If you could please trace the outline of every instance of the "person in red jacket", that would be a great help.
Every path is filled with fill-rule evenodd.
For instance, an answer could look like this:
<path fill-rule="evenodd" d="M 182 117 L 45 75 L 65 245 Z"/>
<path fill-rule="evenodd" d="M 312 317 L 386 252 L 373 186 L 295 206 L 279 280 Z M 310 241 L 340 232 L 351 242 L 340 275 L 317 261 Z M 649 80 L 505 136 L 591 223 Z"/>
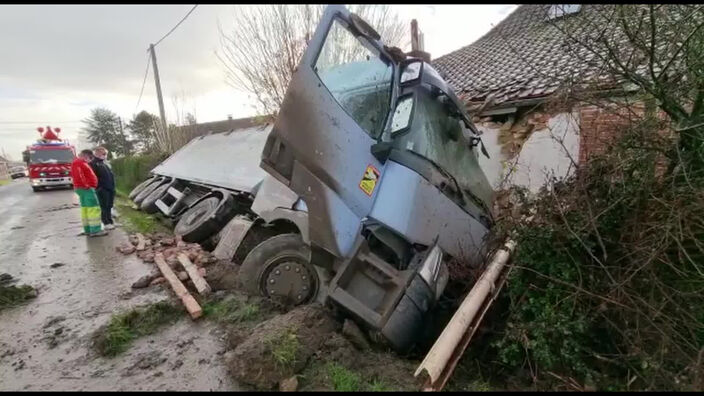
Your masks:
<path fill-rule="evenodd" d="M 95 191 L 98 184 L 97 177 L 89 164 L 93 156 L 91 150 L 83 150 L 74 160 L 71 165 L 71 172 L 74 188 L 79 198 L 81 210 L 81 217 L 83 228 L 83 234 L 92 237 L 106 235 L 106 231 L 102 230 L 101 221 L 101 209 Z"/>

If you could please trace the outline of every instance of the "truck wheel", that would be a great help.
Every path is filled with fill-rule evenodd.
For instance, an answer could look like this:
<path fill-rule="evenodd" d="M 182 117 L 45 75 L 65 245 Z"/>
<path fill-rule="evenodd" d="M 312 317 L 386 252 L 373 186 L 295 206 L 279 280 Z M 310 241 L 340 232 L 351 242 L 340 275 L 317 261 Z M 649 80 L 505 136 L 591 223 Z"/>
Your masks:
<path fill-rule="evenodd" d="M 190 243 L 197 242 L 201 242 L 210 236 L 218 230 L 220 225 L 213 217 L 217 210 L 220 202 L 220 197 L 213 196 L 203 200 L 187 210 L 180 218 L 174 229 L 174 233 L 181 236 L 182 240 Z"/>
<path fill-rule="evenodd" d="M 164 178 L 158 178 L 145 187 L 141 192 L 137 194 L 133 201 L 138 207 L 143 200 L 164 182 Z"/>
<path fill-rule="evenodd" d="M 141 210 L 145 212 L 150 214 L 158 212 L 159 210 L 155 203 L 164 196 L 167 190 L 171 185 L 171 183 L 164 183 L 155 189 L 146 197 L 142 201 L 140 205 Z"/>
<path fill-rule="evenodd" d="M 152 176 L 138 185 L 129 193 L 128 197 L 129 199 L 133 199 L 143 190 L 151 183 L 155 180 Z"/>
<path fill-rule="evenodd" d="M 314 301 L 318 297 L 320 286 L 320 277 L 317 270 L 310 262 L 311 253 L 309 248 L 298 234 L 281 234 L 265 240 L 250 251 L 241 265 L 238 277 L 244 289 L 252 295 L 261 295 L 291 305 L 297 305 Z"/>
<path fill-rule="evenodd" d="M 33 186 L 32 188 L 33 192 L 37 192 L 41 190 L 41 188 L 39 187 L 35 187 Z"/>

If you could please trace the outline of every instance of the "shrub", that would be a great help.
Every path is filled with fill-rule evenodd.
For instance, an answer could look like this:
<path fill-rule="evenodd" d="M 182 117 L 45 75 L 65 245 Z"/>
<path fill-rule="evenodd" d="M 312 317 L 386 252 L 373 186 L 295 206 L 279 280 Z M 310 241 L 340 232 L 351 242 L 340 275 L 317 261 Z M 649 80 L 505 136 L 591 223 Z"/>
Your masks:
<path fill-rule="evenodd" d="M 118 191 L 124 194 L 128 193 L 137 185 L 147 178 L 151 170 L 157 165 L 168 157 L 168 154 L 158 153 L 147 154 L 123 157 L 112 160 L 110 164 L 115 175 L 116 183 L 116 187 Z"/>
<path fill-rule="evenodd" d="M 535 216 L 529 221 L 522 217 L 505 217 L 498 222 L 497 232 L 506 236 L 511 232 L 517 243 L 512 271 L 506 292 L 510 301 L 504 331 L 493 335 L 492 344 L 499 362 L 516 373 L 523 369 L 529 371 L 534 384 L 544 388 L 555 387 L 555 381 L 572 389 L 595 387 L 606 390 L 629 389 L 659 389 L 682 390 L 701 389 L 704 366 L 704 202 L 701 171 L 683 176 L 676 170 L 694 168 L 673 166 L 665 172 L 656 166 L 658 153 L 653 147 L 663 147 L 658 132 L 660 127 L 645 120 L 633 126 L 603 155 L 583 165 L 571 179 L 551 186 L 527 202 Z"/>

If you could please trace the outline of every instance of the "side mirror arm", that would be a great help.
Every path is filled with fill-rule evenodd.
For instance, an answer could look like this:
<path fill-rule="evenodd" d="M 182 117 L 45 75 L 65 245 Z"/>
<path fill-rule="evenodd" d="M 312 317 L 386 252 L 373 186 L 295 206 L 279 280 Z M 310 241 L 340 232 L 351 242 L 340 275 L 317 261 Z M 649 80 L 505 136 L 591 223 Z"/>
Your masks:
<path fill-rule="evenodd" d="M 489 159 L 490 159 L 490 157 L 481 138 L 477 136 L 475 136 L 470 138 L 470 148 L 473 148 L 479 145 L 482 153 L 484 155 Z"/>

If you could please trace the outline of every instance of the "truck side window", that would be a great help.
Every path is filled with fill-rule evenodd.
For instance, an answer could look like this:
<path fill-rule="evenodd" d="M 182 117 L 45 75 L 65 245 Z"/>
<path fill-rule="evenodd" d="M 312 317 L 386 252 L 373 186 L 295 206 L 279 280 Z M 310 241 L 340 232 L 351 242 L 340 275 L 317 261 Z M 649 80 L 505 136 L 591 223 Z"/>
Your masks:
<path fill-rule="evenodd" d="M 341 107 L 372 137 L 376 137 L 382 132 L 387 114 L 390 108 L 391 85 L 393 73 L 392 64 L 382 59 L 377 51 L 370 45 L 357 38 L 344 27 L 341 21 L 335 19 L 327 35 L 326 40 L 314 65 L 314 69 L 320 79 Z"/>

